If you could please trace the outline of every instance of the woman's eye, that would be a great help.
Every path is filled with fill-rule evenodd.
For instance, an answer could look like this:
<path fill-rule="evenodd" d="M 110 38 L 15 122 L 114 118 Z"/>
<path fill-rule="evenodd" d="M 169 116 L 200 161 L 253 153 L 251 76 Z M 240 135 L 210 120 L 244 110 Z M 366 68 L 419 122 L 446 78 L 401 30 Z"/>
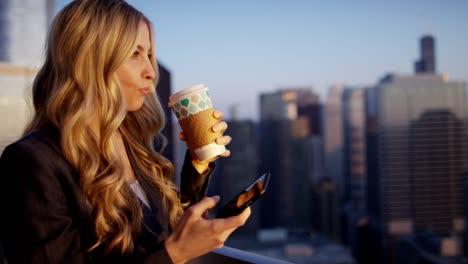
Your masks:
<path fill-rule="evenodd" d="M 133 57 L 136 57 L 140 55 L 140 52 L 139 51 L 135 51 L 133 54 Z"/>

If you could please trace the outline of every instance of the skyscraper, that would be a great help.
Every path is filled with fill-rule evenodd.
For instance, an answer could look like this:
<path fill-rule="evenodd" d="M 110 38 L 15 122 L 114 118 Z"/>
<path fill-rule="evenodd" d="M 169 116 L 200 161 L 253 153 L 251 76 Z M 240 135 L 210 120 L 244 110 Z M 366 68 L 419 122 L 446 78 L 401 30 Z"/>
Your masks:
<path fill-rule="evenodd" d="M 423 36 L 420 40 L 420 59 L 415 62 L 415 72 L 416 74 L 423 73 L 436 73 L 436 68 L 435 45 L 435 41 L 433 37 L 429 35 L 425 35 L 427 36 Z"/>
<path fill-rule="evenodd" d="M 273 93 L 262 94 L 260 98 L 261 100 L 260 107 L 261 109 L 260 114 L 262 120 L 292 120 L 296 119 L 300 116 L 305 117 L 310 121 L 309 130 L 313 131 L 313 135 L 317 135 L 321 132 L 320 101 L 319 95 L 314 92 L 312 88 L 285 88 Z"/>
<path fill-rule="evenodd" d="M 366 87 L 347 87 L 343 94 L 343 122 L 344 138 L 343 153 L 344 165 L 343 169 L 344 177 L 344 197 L 341 209 L 342 231 L 341 229 L 342 240 L 351 246 L 356 257 L 360 257 L 357 251 L 361 239 L 360 234 L 360 223 L 365 222 L 367 218 L 367 170 L 366 161 L 367 157 L 366 150 L 366 134 L 365 95 Z"/>
<path fill-rule="evenodd" d="M 368 156 L 369 183 L 368 204 L 371 220 L 376 222 L 381 238 L 380 245 L 392 245 L 393 241 L 403 235 L 411 235 L 428 231 L 442 238 L 453 236 L 461 236 L 465 226 L 463 211 L 463 176 L 467 167 L 466 122 L 468 118 L 466 108 L 466 83 L 449 81 L 440 75 L 417 75 L 411 76 L 389 75 L 380 82 L 375 89 L 376 130 L 369 132 L 377 132 L 375 141 L 368 145 L 374 156 Z"/>
<path fill-rule="evenodd" d="M 19 66 L 39 66 L 42 62 L 48 28 L 55 12 L 55 0 L 25 0 L 21 1 L 13 0 L 2 0 L 0 4 L 0 61 Z"/>
<path fill-rule="evenodd" d="M 9 32 L 8 25 L 8 19 L 7 15 L 8 9 L 8 4 L 10 4 L 6 1 L 0 1 L 0 61 L 4 62 L 9 60 L 8 59 L 8 54 L 6 50 L 7 48 L 9 36 L 8 35 L 8 30 Z"/>
<path fill-rule="evenodd" d="M 301 93 L 297 99 L 298 116 L 308 118 L 308 123 L 310 134 L 314 136 L 322 136 L 322 104 L 321 106 L 319 95 L 314 93 Z"/>
<path fill-rule="evenodd" d="M 2 0 L 0 3 L 0 117 L 2 121 L 2 126 L 0 126 L 0 152 L 2 152 L 6 144 L 10 143 L 18 138 L 21 134 L 30 117 L 30 104 L 29 97 L 25 99 L 25 95 L 30 88 L 37 71 L 37 66 L 41 65 L 47 30 L 55 10 L 55 0 L 26 0 L 22 1 L 8 0 Z"/>
<path fill-rule="evenodd" d="M 306 108 L 308 104 L 317 104 L 317 98 L 311 89 L 284 89 L 276 92 L 261 95 L 261 117 L 259 142 L 260 166 L 260 171 L 271 171 L 272 177 L 269 186 L 269 196 L 265 197 L 262 209 L 262 226 L 271 227 L 306 228 L 310 228 L 310 199 L 311 180 L 314 169 L 310 167 L 320 159 L 315 159 L 311 156 L 318 153 L 312 150 L 317 144 L 316 140 L 312 140 L 311 127 L 309 123 L 311 119 L 307 115 L 299 117 L 299 106 Z M 271 208 L 281 208 L 281 210 L 271 210 Z"/>
<path fill-rule="evenodd" d="M 349 88 L 345 90 L 343 95 L 344 147 L 344 173 L 345 191 L 344 196 L 346 202 L 351 202 L 355 211 L 363 212 L 367 210 L 366 185 L 367 176 L 366 165 L 366 155 L 365 151 L 366 147 L 365 100 L 365 87 L 355 88 Z"/>
<path fill-rule="evenodd" d="M 297 93 L 294 91 L 284 90 L 275 93 L 263 94 L 260 95 L 260 114 L 262 120 L 293 120 L 297 118 Z"/>
<path fill-rule="evenodd" d="M 337 186 L 338 192 L 343 198 L 344 190 L 344 141 L 343 118 L 343 93 L 346 88 L 344 85 L 333 85 L 329 90 L 327 100 L 325 104 L 324 123 L 324 148 L 325 168 L 326 174 Z"/>

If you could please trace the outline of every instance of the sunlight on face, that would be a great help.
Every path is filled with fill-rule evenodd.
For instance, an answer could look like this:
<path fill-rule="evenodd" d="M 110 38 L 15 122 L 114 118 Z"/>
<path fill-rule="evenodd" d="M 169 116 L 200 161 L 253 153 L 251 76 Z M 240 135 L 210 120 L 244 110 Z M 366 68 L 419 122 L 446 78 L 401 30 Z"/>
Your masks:
<path fill-rule="evenodd" d="M 152 91 L 153 82 L 155 78 L 155 70 L 151 62 L 152 59 L 151 48 L 150 34 L 148 25 L 144 22 L 140 22 L 139 31 L 134 49 L 134 53 L 117 69 L 116 74 L 120 83 L 120 88 L 125 99 L 127 111 L 135 111 L 141 108 L 144 102 L 145 96 Z"/>

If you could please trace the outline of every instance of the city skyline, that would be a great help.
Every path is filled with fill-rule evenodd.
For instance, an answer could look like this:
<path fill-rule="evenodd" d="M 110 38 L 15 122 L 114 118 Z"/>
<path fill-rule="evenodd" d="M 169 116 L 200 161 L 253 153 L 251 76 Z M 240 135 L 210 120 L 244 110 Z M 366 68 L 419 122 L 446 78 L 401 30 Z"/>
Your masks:
<path fill-rule="evenodd" d="M 421 259 L 431 257 L 468 259 L 467 202 L 468 189 L 467 138 L 468 103 L 466 49 L 452 47 L 466 41 L 464 35 L 455 40 L 448 38 L 449 31 L 430 32 L 435 42 L 423 32 L 415 36 L 395 25 L 394 31 L 387 31 L 388 25 L 359 20 L 342 27 L 354 28 L 355 23 L 362 25 L 362 31 L 336 32 L 342 41 L 327 49 L 321 46 L 337 36 L 327 36 L 312 45 L 306 41 L 297 46 L 295 30 L 264 51 L 264 43 L 252 43 L 241 46 L 258 48 L 248 51 L 240 49 L 235 53 L 219 54 L 244 41 L 230 43 L 229 35 L 245 36 L 237 31 L 242 29 L 225 22 L 232 18 L 229 13 L 220 25 L 209 24 L 215 13 L 221 18 L 220 10 L 234 8 L 243 22 L 255 28 L 272 22 L 270 16 L 260 12 L 258 3 L 250 5 L 254 10 L 247 9 L 244 0 L 234 3 L 207 1 L 177 7 L 169 4 L 128 0 L 152 19 L 156 29 L 156 42 L 161 76 L 157 90 L 164 107 L 170 94 L 186 87 L 196 78 L 209 86 L 216 108 L 223 110 L 229 127 L 231 157 L 218 160 L 210 185 L 210 191 L 221 196 L 220 206 L 263 171 L 270 171 L 272 176 L 268 193 L 255 205 L 250 219 L 230 246 L 244 251 L 257 252 L 280 259 L 320 258 L 319 245 L 339 244 L 350 263 L 354 263 L 350 253 L 358 263 L 405 263 L 413 253 Z M 31 84 L 36 70 L 30 66 L 20 66 L 17 59 L 0 63 L 1 108 L 5 123 L 0 144 L 8 144 L 21 134 L 19 128 L 27 122 L 28 112 L 21 92 Z M 388 14 L 380 18 L 383 7 L 363 0 L 351 9 L 330 11 L 327 4 L 295 1 L 295 6 L 282 4 L 273 0 L 265 8 L 264 13 L 285 14 L 280 20 L 285 24 L 277 30 L 294 29 L 300 19 L 306 26 L 309 21 L 303 16 L 313 5 L 324 12 L 317 21 L 328 16 L 331 28 L 358 14 L 344 15 L 357 9 L 361 3 L 367 3 L 364 14 L 371 14 L 380 21 L 391 18 L 400 26 L 409 23 L 406 16 L 422 6 L 420 0 L 408 4 L 405 13 L 399 0 L 386 10 Z M 1 21 L 9 41 L 38 42 L 26 40 L 29 35 L 13 34 L 18 26 L 27 27 L 19 15 L 16 19 Z M 185 142 L 178 140 L 172 141 L 169 136 L 170 151 L 161 153 L 173 159 L 177 172 L 186 151 Z M 195 36 L 197 32 L 216 37 L 205 40 L 211 45 L 202 45 L 180 42 L 180 38 Z M 444 17 L 444 28 L 461 19 L 460 12 L 440 5 L 437 14 L 454 14 L 450 19 Z M 207 15 L 201 23 L 187 24 L 191 17 L 185 13 L 191 8 Z M 180 125 L 167 123 L 165 133 L 177 137 Z M 248 41 L 279 40 L 267 34 L 272 29 L 265 27 L 266 33 Z M 167 27 L 187 26 L 182 30 L 167 36 L 166 22 L 175 23 Z M 323 48 L 324 53 L 319 62 L 309 62 L 317 48 Z M 0 42 L 0 54 L 13 55 L 7 48 L 15 45 Z M 241 120 L 234 120 L 228 110 L 237 101 L 236 110 Z M 436 12 L 436 1 L 425 1 L 430 8 L 419 13 Z M 161 16 L 151 10 L 153 4 L 170 12 Z M 236 89 L 228 87 L 241 83 L 260 85 Z M 223 70 L 238 65 L 238 69 L 227 76 Z M 257 75 L 243 75 L 250 69 L 260 69 Z M 339 258 L 335 251 L 324 254 L 327 258 Z M 306 61 L 312 66 L 298 69 L 296 65 Z M 326 57 L 327 53 L 338 48 L 341 53 Z M 265 69 L 257 65 L 277 60 Z M 275 47 L 284 47 L 277 50 L 278 57 L 270 57 Z M 323 63 L 323 69 L 314 68 L 313 63 Z M 285 246 L 273 249 L 271 241 Z M 195 61 L 204 61 L 199 68 L 193 67 Z M 57 0 L 58 8 L 69 0 Z M 315 29 L 324 33 L 333 32 L 320 27 Z M 282 68 L 282 74 L 272 74 L 276 68 Z M 181 179 L 176 172 L 175 182 L 180 185 Z M 352 78 L 340 83 L 340 76 Z M 293 51 L 304 56 L 291 57 Z M 343 15 L 338 21 L 333 20 L 337 14 Z M 432 248 L 420 247 L 430 242 Z M 298 16 L 290 16 L 293 9 Z M 279 79 L 283 84 L 273 85 Z M 249 17 L 256 12 L 258 18 Z M 253 56 L 244 60 L 247 53 Z M 167 108 L 166 115 L 173 116 Z M 308 45 L 310 50 L 300 49 Z M 213 27 L 221 31 L 212 32 Z M 398 10 L 404 14 L 394 14 Z"/>
<path fill-rule="evenodd" d="M 436 0 L 424 1 L 405 1 L 401 0 L 389 2 L 359 1 L 348 2 L 330 1 L 294 1 L 290 2 L 274 1 L 247 1 L 223 2 L 206 0 L 200 1 L 180 2 L 127 0 L 149 17 L 155 27 L 157 56 L 160 61 L 173 75 L 173 89 L 177 91 L 201 81 L 209 87 L 216 107 L 230 117 L 228 110 L 233 103 L 239 105 L 240 118 L 259 118 L 259 94 L 266 92 L 272 92 L 284 87 L 312 87 L 320 94 L 322 103 L 326 98 L 329 87 L 335 84 L 368 85 L 377 83 L 380 78 L 389 72 L 405 74 L 413 72 L 413 64 L 419 57 L 419 39 L 426 34 L 434 35 L 438 72 L 447 74 L 450 80 L 468 81 L 468 36 L 462 26 L 468 24 L 468 2 L 460 0 L 445 2 Z M 57 0 L 57 9 L 63 7 L 70 0 Z"/>

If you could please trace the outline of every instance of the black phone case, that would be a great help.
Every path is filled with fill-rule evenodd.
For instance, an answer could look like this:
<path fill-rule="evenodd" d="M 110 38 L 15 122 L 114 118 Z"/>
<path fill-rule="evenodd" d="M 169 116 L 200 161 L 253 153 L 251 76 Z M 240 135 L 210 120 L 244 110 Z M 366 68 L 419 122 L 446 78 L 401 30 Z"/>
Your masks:
<path fill-rule="evenodd" d="M 270 172 L 266 172 L 250 184 L 241 192 L 237 195 L 229 202 L 220 209 L 216 217 L 217 218 L 225 218 L 237 215 L 239 214 L 249 206 L 253 204 L 257 200 L 264 195 L 268 186 L 270 176 Z M 260 189 L 256 190 L 257 183 L 264 182 L 264 184 Z M 238 205 L 239 199 L 245 199 L 245 201 L 242 201 L 240 205 Z M 266 178 L 262 181 L 259 181 L 264 177 Z M 250 197 L 248 196 L 251 191 Z"/>

